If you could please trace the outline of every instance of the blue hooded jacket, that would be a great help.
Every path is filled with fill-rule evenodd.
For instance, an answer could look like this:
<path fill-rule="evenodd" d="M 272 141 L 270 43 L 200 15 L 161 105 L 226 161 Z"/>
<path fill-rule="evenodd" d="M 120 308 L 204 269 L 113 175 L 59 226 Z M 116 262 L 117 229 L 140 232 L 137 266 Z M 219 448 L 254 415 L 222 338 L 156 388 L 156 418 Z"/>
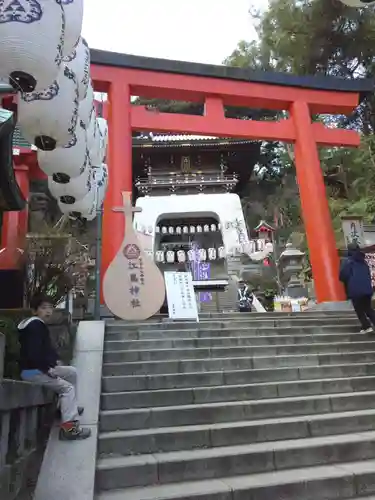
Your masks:
<path fill-rule="evenodd" d="M 365 296 L 372 296 L 373 292 L 370 270 L 366 262 L 364 253 L 358 248 L 348 251 L 348 257 L 344 262 L 341 268 L 339 279 L 345 286 L 347 293 L 349 299 L 354 299 Z"/>

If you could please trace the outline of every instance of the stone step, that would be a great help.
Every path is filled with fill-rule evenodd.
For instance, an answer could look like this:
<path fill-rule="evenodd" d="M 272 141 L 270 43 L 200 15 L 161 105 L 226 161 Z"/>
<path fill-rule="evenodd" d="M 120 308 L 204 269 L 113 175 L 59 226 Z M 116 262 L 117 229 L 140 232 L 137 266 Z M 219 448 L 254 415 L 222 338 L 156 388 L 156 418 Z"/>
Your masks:
<path fill-rule="evenodd" d="M 200 425 L 248 420 L 252 421 L 265 418 L 310 415 L 337 412 L 372 409 L 374 405 L 375 391 L 365 391 L 347 393 L 265 399 L 261 400 L 197 404 L 150 408 L 126 409 L 107 411 L 102 411 L 100 415 L 100 431 L 107 432 L 121 430 L 135 430 L 139 429 L 177 426 Z"/>
<path fill-rule="evenodd" d="M 279 367 L 314 367 L 322 365 L 357 363 L 373 363 L 375 359 L 375 350 L 373 351 L 359 351 L 344 353 L 329 353 L 299 354 L 234 357 L 226 357 L 218 358 L 170 360 L 160 361 L 128 362 L 121 361 L 116 363 L 103 362 L 103 376 L 137 375 L 142 374 L 147 375 L 214 371 L 225 370 L 234 370 L 271 368 L 272 369 Z"/>
<path fill-rule="evenodd" d="M 240 313 L 236 312 L 232 313 L 221 313 L 207 314 L 203 313 L 199 315 L 199 324 L 206 323 L 221 323 L 227 321 L 233 322 L 250 321 L 266 322 L 269 321 L 284 321 L 295 322 L 304 321 L 327 322 L 338 320 L 345 321 L 355 320 L 358 321 L 354 311 L 327 312 L 320 311 L 316 312 L 294 313 L 280 313 L 276 312 L 264 313 Z M 193 325 L 198 323 L 196 321 L 180 320 L 171 320 L 168 316 L 164 316 L 154 317 L 145 321 L 129 321 L 109 319 L 106 320 L 106 325 L 111 328 L 114 327 L 138 328 L 144 326 L 160 325 L 162 328 L 174 325 Z"/>
<path fill-rule="evenodd" d="M 238 370 L 165 374 L 112 376 L 103 377 L 102 388 L 105 393 L 115 392 L 138 391 L 208 386 L 214 386 L 231 385 L 277 381 L 316 379 L 353 377 L 375 375 L 375 363 L 357 363 L 359 364 L 326 365 L 311 367 L 294 367 L 286 368 Z"/>
<path fill-rule="evenodd" d="M 361 433 L 287 440 L 240 445 L 140 455 L 134 456 L 111 456 L 98 459 L 96 477 L 98 487 L 103 490 L 200 480 L 284 470 L 302 467 L 319 466 L 331 463 L 341 463 L 375 459 L 375 431 Z"/>
<path fill-rule="evenodd" d="M 177 330 L 176 329 L 162 330 L 153 329 L 145 330 L 134 330 L 122 329 L 115 331 L 106 331 L 106 342 L 111 341 L 163 340 L 168 339 L 176 340 L 181 339 L 195 339 L 211 337 L 215 337 L 219 338 L 226 337 L 239 337 L 258 336 L 262 337 L 271 336 L 309 335 L 330 334 L 357 334 L 360 338 L 364 335 L 359 333 L 358 325 L 338 324 L 331 325 L 295 327 L 288 326 L 282 327 L 273 327 L 275 326 L 263 327 L 253 325 L 234 327 L 233 326 L 218 328 L 193 328 Z M 367 340 L 375 338 L 373 335 L 366 335 Z"/>
<path fill-rule="evenodd" d="M 185 405 L 210 403 L 226 401 L 226 402 L 255 400 L 324 394 L 359 392 L 375 390 L 375 376 L 356 377 L 329 379 L 321 379 L 298 381 L 270 382 L 265 383 L 232 385 L 209 387 L 198 387 L 174 389 L 139 391 L 133 391 L 110 393 L 102 393 L 101 400 L 101 409 L 109 410 L 170 406 L 178 404 Z"/>
<path fill-rule="evenodd" d="M 130 431 L 118 431 L 99 434 L 98 449 L 99 455 L 138 455 L 144 453 L 153 453 L 237 445 L 291 439 L 295 439 L 371 431 L 375 431 L 375 409 L 338 413 L 265 419 L 260 420 L 189 426 L 145 429 Z"/>
<path fill-rule="evenodd" d="M 277 335 L 221 336 L 210 336 L 195 338 L 180 338 L 137 340 L 109 340 L 105 341 L 105 351 L 114 351 L 158 349 L 181 349 L 190 348 L 225 347 L 253 346 L 268 345 L 284 345 L 322 343 L 349 342 L 368 341 L 374 339 L 368 335 L 359 333 L 343 333 L 338 333 L 312 334 Z"/>
<path fill-rule="evenodd" d="M 338 465 L 328 465 L 294 469 L 280 471 L 230 477 L 201 481 L 196 481 L 138 488 L 130 488 L 126 490 L 126 496 L 123 490 L 103 492 L 98 495 L 97 500 L 158 500 L 274 500 L 278 499 L 293 500 L 320 500 L 347 499 L 375 492 L 375 460 L 351 462 Z"/>
<path fill-rule="evenodd" d="M 229 357 L 258 356 L 274 356 L 294 354 L 344 353 L 354 351 L 375 351 L 375 338 L 374 340 L 354 342 L 334 342 L 303 344 L 279 345 L 241 346 L 228 347 L 165 349 L 156 349 L 113 351 L 104 351 L 103 358 L 104 363 L 147 361 L 181 360 Z"/>

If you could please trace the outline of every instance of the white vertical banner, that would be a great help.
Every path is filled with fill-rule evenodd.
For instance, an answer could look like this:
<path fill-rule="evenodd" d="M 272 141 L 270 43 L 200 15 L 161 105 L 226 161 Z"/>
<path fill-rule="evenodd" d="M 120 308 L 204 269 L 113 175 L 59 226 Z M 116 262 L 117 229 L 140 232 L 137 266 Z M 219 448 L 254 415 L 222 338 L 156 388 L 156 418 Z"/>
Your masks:
<path fill-rule="evenodd" d="M 170 319 L 187 319 L 199 321 L 197 305 L 193 284 L 192 274 L 189 272 L 165 272 L 164 275 L 166 290 L 169 315 Z"/>

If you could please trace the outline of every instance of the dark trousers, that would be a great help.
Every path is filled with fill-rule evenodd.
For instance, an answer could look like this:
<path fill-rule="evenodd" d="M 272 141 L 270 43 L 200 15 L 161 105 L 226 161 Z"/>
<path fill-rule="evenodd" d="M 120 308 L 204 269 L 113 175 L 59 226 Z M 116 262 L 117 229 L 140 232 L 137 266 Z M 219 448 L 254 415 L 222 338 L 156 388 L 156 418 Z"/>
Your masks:
<path fill-rule="evenodd" d="M 367 296 L 363 296 L 351 300 L 355 311 L 357 315 L 363 329 L 367 329 L 371 327 L 371 326 L 375 326 L 375 312 L 373 308 L 371 303 L 372 297 L 371 295 Z"/>

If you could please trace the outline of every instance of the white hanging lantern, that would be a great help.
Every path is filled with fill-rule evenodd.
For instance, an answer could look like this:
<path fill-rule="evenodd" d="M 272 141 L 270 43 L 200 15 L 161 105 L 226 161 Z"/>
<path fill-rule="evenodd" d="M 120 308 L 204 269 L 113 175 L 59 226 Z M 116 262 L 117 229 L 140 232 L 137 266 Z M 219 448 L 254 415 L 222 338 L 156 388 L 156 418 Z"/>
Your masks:
<path fill-rule="evenodd" d="M 188 258 L 189 262 L 193 262 L 195 259 L 195 254 L 194 249 L 193 251 L 192 249 L 187 252 L 188 256 Z"/>
<path fill-rule="evenodd" d="M 73 50 L 71 54 L 64 58 L 64 60 L 74 72 L 75 72 L 78 84 L 79 100 L 82 101 L 86 97 L 88 89 L 90 82 L 90 50 L 85 39 L 81 37 L 78 42 L 77 46 Z"/>
<path fill-rule="evenodd" d="M 198 233 L 202 233 L 202 226 L 200 225 L 199 224 L 196 228 L 196 230 Z"/>
<path fill-rule="evenodd" d="M 217 254 L 216 249 L 214 248 L 209 248 L 208 251 L 208 256 L 209 260 L 216 260 Z"/>
<path fill-rule="evenodd" d="M 91 79 L 88 84 L 86 95 L 79 105 L 79 115 L 80 119 L 85 127 L 88 128 L 93 110 L 95 110 L 94 103 L 94 92 Z"/>
<path fill-rule="evenodd" d="M 18 122 L 23 135 L 27 141 L 45 151 L 52 151 L 57 147 L 61 147 L 65 146 L 72 140 L 74 136 L 78 118 L 78 109 L 79 105 L 78 96 L 78 87 L 75 75 L 67 65 L 63 64 L 61 68 L 57 79 L 52 85 L 42 92 L 35 92 L 22 94 L 19 98 L 18 105 Z"/>
<path fill-rule="evenodd" d="M 190 233 L 195 233 L 196 231 L 196 230 L 195 226 L 190 226 Z"/>
<path fill-rule="evenodd" d="M 176 234 L 180 235 L 182 234 L 182 230 L 181 226 L 177 226 L 176 229 Z"/>
<path fill-rule="evenodd" d="M 207 257 L 207 253 L 205 249 L 199 249 L 198 253 L 199 257 L 199 260 L 202 261 L 206 261 Z"/>
<path fill-rule="evenodd" d="M 183 228 L 183 232 L 184 234 L 188 234 L 189 230 L 188 226 L 184 226 Z"/>
<path fill-rule="evenodd" d="M 203 228 L 204 232 L 209 232 L 210 230 L 210 226 L 207 224 L 203 226 L 205 227 Z"/>
<path fill-rule="evenodd" d="M 108 143 L 108 125 L 107 120 L 101 117 L 98 117 L 97 119 L 100 135 L 100 154 L 102 158 L 103 162 L 106 156 Z"/>
<path fill-rule="evenodd" d="M 156 234 L 159 234 L 160 232 L 160 226 L 156 226 L 155 231 Z"/>
<path fill-rule="evenodd" d="M 61 0 L 64 9 L 65 15 L 65 28 L 64 45 L 63 54 L 65 57 L 72 53 L 79 40 L 81 33 L 82 29 L 83 17 L 83 0 Z"/>
<path fill-rule="evenodd" d="M 90 165 L 87 149 L 86 138 L 86 132 L 79 123 L 78 124 L 73 138 L 68 145 L 62 148 L 57 148 L 53 151 L 46 151 L 38 150 L 37 157 L 39 166 L 44 173 L 50 176 L 57 174 L 68 182 L 71 177 L 76 177 L 82 174 L 86 168 Z"/>
<path fill-rule="evenodd" d="M 213 233 L 214 232 L 218 229 L 217 228 L 215 224 L 211 224 L 210 229 Z"/>
<path fill-rule="evenodd" d="M 168 233 L 172 235 L 173 233 L 174 235 L 174 228 L 173 226 L 169 226 L 168 229 Z"/>
<path fill-rule="evenodd" d="M 217 228 L 220 232 L 222 226 L 221 226 L 220 222 L 217 227 Z"/>
<path fill-rule="evenodd" d="M 90 159 L 92 165 L 97 166 L 102 164 L 103 160 L 101 153 L 101 139 L 98 121 L 97 122 L 95 106 L 93 107 L 90 122 L 87 128 L 87 142 Z"/>
<path fill-rule="evenodd" d="M 164 252 L 160 250 L 159 249 L 156 253 L 155 258 L 156 256 L 156 261 L 161 263 L 164 262 Z"/>
<path fill-rule="evenodd" d="M 95 179 L 93 170 L 91 170 L 90 189 L 88 193 L 85 197 L 78 201 L 74 203 L 70 203 L 71 200 L 58 200 L 58 205 L 60 209 L 63 214 L 70 214 L 76 217 L 81 217 L 91 221 L 95 217 L 97 208 L 97 201 L 96 203 L 97 196 L 95 183 Z"/>
<path fill-rule="evenodd" d="M 225 248 L 226 247 L 222 246 L 220 248 L 219 246 L 218 253 L 218 257 L 221 259 L 225 258 L 225 253 L 226 255 Z"/>
<path fill-rule="evenodd" d="M 186 261 L 186 256 L 185 251 L 181 250 L 178 250 L 177 252 L 177 256 L 178 262 L 182 263 Z"/>
<path fill-rule="evenodd" d="M 57 77 L 63 54 L 65 15 L 62 5 L 58 1 L 44 0 L 1 0 L 0 5 L 0 38 L 1 42 L 0 61 L 0 78 L 9 80 L 9 84 L 17 90 L 24 92 L 42 91 L 48 87 Z"/>
<path fill-rule="evenodd" d="M 162 225 L 161 232 L 163 234 L 167 234 L 167 227 L 163 226 Z"/>
<path fill-rule="evenodd" d="M 86 168 L 84 172 L 80 176 L 72 178 L 66 183 L 59 182 L 55 181 L 58 180 L 58 176 L 48 177 L 48 187 L 50 192 L 54 198 L 64 202 L 69 201 L 67 202 L 74 203 L 80 200 L 85 197 L 88 193 L 91 187 L 91 175 L 90 168 Z"/>
<path fill-rule="evenodd" d="M 174 263 L 175 259 L 175 252 L 171 250 L 167 251 L 167 256 L 166 254 L 167 262 L 170 263 Z"/>
<path fill-rule="evenodd" d="M 98 167 L 94 167 L 95 181 L 96 188 L 98 192 L 97 206 L 98 210 L 102 205 L 104 201 L 108 185 L 108 168 L 106 164 L 102 164 L 102 165 Z"/>

